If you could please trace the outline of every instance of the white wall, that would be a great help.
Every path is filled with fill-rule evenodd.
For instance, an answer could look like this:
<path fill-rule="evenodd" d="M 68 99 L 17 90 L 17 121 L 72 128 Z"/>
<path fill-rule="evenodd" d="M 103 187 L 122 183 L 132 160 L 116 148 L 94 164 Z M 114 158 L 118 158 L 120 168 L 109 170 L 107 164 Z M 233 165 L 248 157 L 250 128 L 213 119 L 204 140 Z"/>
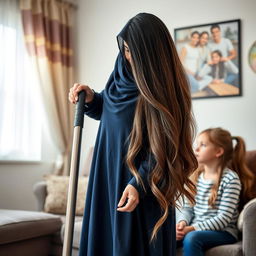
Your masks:
<path fill-rule="evenodd" d="M 254 113 L 256 110 L 256 74 L 248 67 L 248 51 L 250 47 L 255 40 L 255 20 L 256 0 L 217 0 L 213 1 L 197 0 L 192 1 L 178 0 L 132 0 L 128 1 L 120 0 L 79 0 L 78 17 L 79 30 L 78 39 L 78 47 L 79 57 L 78 61 L 79 75 L 79 82 L 88 84 L 98 91 L 103 89 L 112 70 L 118 49 L 116 41 L 116 36 L 128 20 L 139 12 L 150 12 L 160 17 L 165 23 L 173 36 L 174 28 L 215 22 L 236 19 L 241 19 L 242 57 L 242 73 L 243 97 L 233 97 L 225 98 L 193 100 L 194 111 L 199 131 L 206 128 L 220 126 L 229 130 L 234 135 L 239 135 L 245 138 L 248 149 L 256 149 L 256 116 Z M 84 140 L 85 146 L 93 144 L 97 128 L 97 122 L 86 119 L 85 124 Z"/>
<path fill-rule="evenodd" d="M 240 18 L 242 22 L 242 57 L 243 97 L 215 99 L 193 101 L 194 109 L 199 131 L 210 126 L 221 126 L 227 128 L 234 134 L 243 136 L 247 143 L 248 149 L 256 149 L 255 135 L 256 127 L 256 102 L 255 98 L 256 92 L 256 76 L 249 67 L 247 61 L 248 50 L 255 39 L 255 20 L 256 0 L 222 0 L 209 1 L 201 0 L 187 1 L 181 0 L 177 1 L 165 0 L 129 0 L 82 0 L 78 1 L 79 7 L 77 11 L 78 19 L 78 36 L 77 47 L 78 57 L 77 64 L 80 82 L 90 84 L 97 92 L 103 89 L 113 68 L 118 49 L 116 42 L 116 36 L 129 18 L 140 12 L 151 12 L 163 19 L 173 35 L 173 28 L 208 23 Z M 35 182 L 42 180 L 43 175 L 49 173 L 52 169 L 52 163 L 56 154 L 55 150 L 48 137 L 44 142 L 43 162 L 38 164 L 0 164 L 0 208 L 35 210 L 35 201 L 32 190 Z M 98 122 L 86 118 L 84 130 L 83 149 L 85 154 L 89 146 L 94 144 Z"/>
<path fill-rule="evenodd" d="M 56 154 L 56 150 L 47 134 L 43 134 L 42 157 L 42 161 L 37 163 L 28 163 L 24 162 L 10 163 L 6 163 L 0 162 L 0 209 L 9 209 L 32 210 L 36 210 L 36 202 L 35 198 L 33 194 L 33 187 L 36 182 L 43 180 L 43 176 L 50 173 L 53 169 L 53 164 L 55 160 Z"/>

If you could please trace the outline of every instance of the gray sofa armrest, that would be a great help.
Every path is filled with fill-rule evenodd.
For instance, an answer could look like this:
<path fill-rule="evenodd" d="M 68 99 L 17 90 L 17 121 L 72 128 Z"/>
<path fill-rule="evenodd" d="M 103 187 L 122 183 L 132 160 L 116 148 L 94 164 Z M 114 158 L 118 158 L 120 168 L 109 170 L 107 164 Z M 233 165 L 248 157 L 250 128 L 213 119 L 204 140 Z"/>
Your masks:
<path fill-rule="evenodd" d="M 36 198 L 37 208 L 38 211 L 44 211 L 44 206 L 47 193 L 46 188 L 46 181 L 42 181 L 35 183 L 33 187 L 33 191 Z"/>
<path fill-rule="evenodd" d="M 245 256 L 255 256 L 256 254 L 256 201 L 254 200 L 247 208 L 246 206 L 244 210 L 243 223 L 243 240 L 242 238 L 243 244 L 243 251 Z"/>

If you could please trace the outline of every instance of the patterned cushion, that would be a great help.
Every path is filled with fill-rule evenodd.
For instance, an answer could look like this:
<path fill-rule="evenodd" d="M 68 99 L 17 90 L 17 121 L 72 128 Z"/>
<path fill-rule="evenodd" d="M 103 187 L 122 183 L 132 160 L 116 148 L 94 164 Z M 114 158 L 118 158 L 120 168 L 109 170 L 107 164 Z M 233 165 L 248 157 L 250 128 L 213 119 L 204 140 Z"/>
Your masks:
<path fill-rule="evenodd" d="M 62 176 L 48 175 L 50 176 L 46 176 L 47 190 L 47 194 L 44 207 L 45 212 L 53 213 L 58 214 L 64 214 L 66 213 L 67 201 L 68 187 L 69 181 L 69 176 Z M 84 177 L 79 177 L 78 184 L 77 194 L 76 209 L 76 215 L 83 215 L 85 203 L 85 198 L 87 190 L 88 178 L 83 176 Z"/>

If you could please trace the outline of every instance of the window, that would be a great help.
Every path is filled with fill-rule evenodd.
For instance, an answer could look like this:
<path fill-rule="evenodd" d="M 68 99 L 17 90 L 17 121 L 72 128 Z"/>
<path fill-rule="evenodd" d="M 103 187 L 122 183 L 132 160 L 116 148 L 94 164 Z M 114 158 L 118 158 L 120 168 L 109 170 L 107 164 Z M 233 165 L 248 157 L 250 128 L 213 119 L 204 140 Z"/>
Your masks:
<path fill-rule="evenodd" d="M 19 2 L 15 0 L 9 1 L 1 1 L 0 4 L 0 80 L 0 160 L 17 161 L 37 161 L 41 160 L 41 142 L 42 124 L 41 119 L 42 115 L 41 104 L 36 76 L 25 48 L 20 13 L 18 3 Z"/>

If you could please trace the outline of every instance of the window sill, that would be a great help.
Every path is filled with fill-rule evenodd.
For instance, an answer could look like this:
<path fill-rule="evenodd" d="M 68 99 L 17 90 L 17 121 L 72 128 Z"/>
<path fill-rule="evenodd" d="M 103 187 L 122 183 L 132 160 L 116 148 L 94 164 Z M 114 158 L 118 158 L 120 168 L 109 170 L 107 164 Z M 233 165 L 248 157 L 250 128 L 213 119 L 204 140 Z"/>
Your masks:
<path fill-rule="evenodd" d="M 46 162 L 39 160 L 0 160 L 0 165 L 21 165 L 19 164 L 24 165 L 28 165 L 32 164 L 31 165 L 35 164 L 39 165 L 37 164 L 43 164 Z"/>

